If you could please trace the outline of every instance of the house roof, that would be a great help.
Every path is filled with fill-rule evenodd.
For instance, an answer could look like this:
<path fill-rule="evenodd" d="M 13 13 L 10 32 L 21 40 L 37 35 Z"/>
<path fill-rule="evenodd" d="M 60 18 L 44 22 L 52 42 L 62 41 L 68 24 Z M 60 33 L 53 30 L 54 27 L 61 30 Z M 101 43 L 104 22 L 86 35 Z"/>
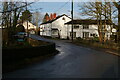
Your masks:
<path fill-rule="evenodd" d="M 65 14 L 58 16 L 54 19 L 40 24 L 40 25 L 44 24 L 51 23 L 56 20 L 63 16 L 65 16 L 71 19 L 70 17 Z"/>
<path fill-rule="evenodd" d="M 73 24 L 89 24 L 87 25 L 92 24 L 97 24 L 97 20 L 84 19 L 79 19 L 81 20 L 73 20 Z M 106 24 L 114 24 L 108 20 L 107 21 L 106 19 Z M 72 24 L 72 21 L 68 21 L 70 22 L 64 23 L 67 24 Z M 102 20 L 102 24 L 103 22 L 104 24 L 105 20 Z"/>

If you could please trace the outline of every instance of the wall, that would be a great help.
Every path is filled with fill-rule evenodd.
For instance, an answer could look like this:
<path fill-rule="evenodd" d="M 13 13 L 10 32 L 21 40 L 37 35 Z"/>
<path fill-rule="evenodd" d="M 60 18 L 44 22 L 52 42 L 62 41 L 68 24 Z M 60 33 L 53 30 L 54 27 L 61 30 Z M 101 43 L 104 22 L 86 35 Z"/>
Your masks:
<path fill-rule="evenodd" d="M 42 32 L 43 30 L 41 28 L 40 32 L 41 30 L 40 34 L 46 36 L 51 36 L 52 35 L 51 32 L 51 28 L 57 28 L 59 30 L 60 38 L 67 38 L 67 26 L 64 25 L 64 23 L 66 23 L 70 21 L 71 21 L 71 19 L 64 15 L 64 16 L 63 16 L 59 18 L 51 23 L 46 23 L 48 24 L 39 25 L 41 26 L 39 27 L 44 29 L 44 32 Z M 66 19 L 64 20 L 63 21 L 63 17 Z"/>
<path fill-rule="evenodd" d="M 41 27 L 40 31 L 40 35 L 47 36 L 51 36 L 51 23 L 46 24 L 40 25 L 40 29 Z"/>
<path fill-rule="evenodd" d="M 36 31 L 36 26 L 32 24 L 29 22 L 28 23 L 28 29 L 35 29 Z M 24 22 L 23 25 L 25 28 L 26 30 L 27 28 L 27 22 Z"/>
<path fill-rule="evenodd" d="M 89 38 L 90 37 L 92 37 L 90 34 L 96 34 L 99 38 L 98 30 L 98 26 L 96 25 L 89 25 L 89 29 L 83 29 L 83 26 L 81 25 L 80 24 L 78 29 L 73 29 L 73 32 L 76 32 L 76 37 L 80 37 L 83 38 L 83 32 L 89 32 Z M 110 30 L 111 30 L 110 25 L 107 25 L 107 29 L 106 38 L 107 36 L 109 40 L 110 38 L 111 33 Z M 67 27 L 67 31 L 70 39 L 71 39 L 70 34 L 71 30 L 71 26 L 73 25 L 66 25 Z M 113 30 L 114 30 L 114 29 L 113 28 Z"/>
<path fill-rule="evenodd" d="M 70 21 L 71 21 L 71 19 L 64 15 L 64 16 L 61 17 L 53 22 L 52 23 L 52 28 L 58 28 L 60 34 L 60 38 L 67 38 L 67 28 L 64 24 Z M 64 17 L 65 20 L 63 20 Z"/>
<path fill-rule="evenodd" d="M 3 64 L 15 63 L 22 60 L 27 58 L 31 58 L 40 56 L 44 56 L 45 55 L 54 53 L 56 49 L 55 44 L 56 43 L 48 43 L 47 45 L 39 46 L 35 47 L 23 48 L 14 49 L 16 48 L 12 49 L 14 48 L 10 49 L 2 49 L 2 54 L 3 52 L 2 58 Z"/>

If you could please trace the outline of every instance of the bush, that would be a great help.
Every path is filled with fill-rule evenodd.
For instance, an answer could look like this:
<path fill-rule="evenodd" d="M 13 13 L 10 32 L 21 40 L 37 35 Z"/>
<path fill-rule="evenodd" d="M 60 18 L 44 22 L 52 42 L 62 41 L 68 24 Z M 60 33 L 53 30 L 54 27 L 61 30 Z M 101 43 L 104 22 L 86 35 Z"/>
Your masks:
<path fill-rule="evenodd" d="M 94 37 L 92 40 L 96 42 L 99 42 L 99 38 L 98 37 Z"/>
<path fill-rule="evenodd" d="M 22 46 L 24 47 L 18 48 L 13 47 L 15 48 L 3 48 L 2 51 L 3 54 L 2 57 L 3 64 L 8 64 L 15 63 L 27 58 L 31 58 L 35 57 L 42 56 L 54 53 L 56 49 L 55 48 L 55 43 L 47 43 L 46 45 L 34 46 L 36 47 L 29 46 L 25 46 L 26 45 L 30 45 L 26 43 L 27 44 L 22 45 L 18 45 L 18 46 Z"/>
<path fill-rule="evenodd" d="M 77 37 L 76 40 L 82 41 L 83 39 L 81 37 Z"/>
<path fill-rule="evenodd" d="M 16 29 L 17 32 L 25 32 L 25 29 L 23 25 L 18 25 Z"/>

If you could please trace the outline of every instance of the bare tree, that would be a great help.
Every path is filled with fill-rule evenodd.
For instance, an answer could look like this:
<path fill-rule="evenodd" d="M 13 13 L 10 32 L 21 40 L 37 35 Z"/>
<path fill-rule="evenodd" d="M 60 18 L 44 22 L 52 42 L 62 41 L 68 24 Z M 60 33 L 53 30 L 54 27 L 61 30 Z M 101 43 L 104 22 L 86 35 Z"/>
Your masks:
<path fill-rule="evenodd" d="M 118 11 L 118 20 L 117 33 L 117 40 L 119 48 L 118 50 L 120 50 L 120 0 L 119 2 L 115 2 L 115 0 L 113 0 L 113 2 Z"/>
<path fill-rule="evenodd" d="M 37 27 L 36 30 L 36 34 L 39 34 L 39 23 L 43 21 L 42 20 L 43 18 L 41 13 L 37 11 L 34 13 L 33 12 L 32 19 L 33 25 L 34 23 Z"/>
<path fill-rule="evenodd" d="M 25 3 L 21 2 L 11 2 L 13 1 L 9 2 L 5 1 L 7 2 L 3 2 L 2 5 L 2 11 L 0 11 L 1 14 L 2 12 L 2 26 L 4 26 L 6 28 L 7 32 L 5 33 L 8 33 L 8 40 L 9 38 L 8 42 L 11 41 L 12 41 L 12 35 L 16 33 L 16 26 L 18 22 L 19 17 L 22 10 L 24 10 L 25 6 L 27 6 Z"/>
<path fill-rule="evenodd" d="M 89 2 L 85 3 L 81 6 L 80 7 L 81 13 L 80 14 L 84 16 L 87 16 L 85 15 L 89 16 L 90 19 L 96 19 L 97 21 L 98 29 L 99 37 L 99 41 L 102 42 L 106 42 L 107 38 L 106 38 L 105 34 L 107 30 L 106 29 L 106 21 L 110 21 L 108 22 L 112 23 L 112 8 L 113 10 L 112 6 L 113 7 L 110 2 Z"/>

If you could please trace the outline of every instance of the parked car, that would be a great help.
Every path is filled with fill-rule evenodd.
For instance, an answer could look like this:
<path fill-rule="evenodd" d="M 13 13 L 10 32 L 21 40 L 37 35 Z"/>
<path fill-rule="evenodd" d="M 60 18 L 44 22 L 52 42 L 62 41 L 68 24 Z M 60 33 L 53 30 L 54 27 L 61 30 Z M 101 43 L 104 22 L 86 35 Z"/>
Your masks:
<path fill-rule="evenodd" d="M 24 38 L 28 36 L 26 32 L 19 32 L 15 35 L 13 36 L 16 38 L 21 38 L 19 39 Z"/>

